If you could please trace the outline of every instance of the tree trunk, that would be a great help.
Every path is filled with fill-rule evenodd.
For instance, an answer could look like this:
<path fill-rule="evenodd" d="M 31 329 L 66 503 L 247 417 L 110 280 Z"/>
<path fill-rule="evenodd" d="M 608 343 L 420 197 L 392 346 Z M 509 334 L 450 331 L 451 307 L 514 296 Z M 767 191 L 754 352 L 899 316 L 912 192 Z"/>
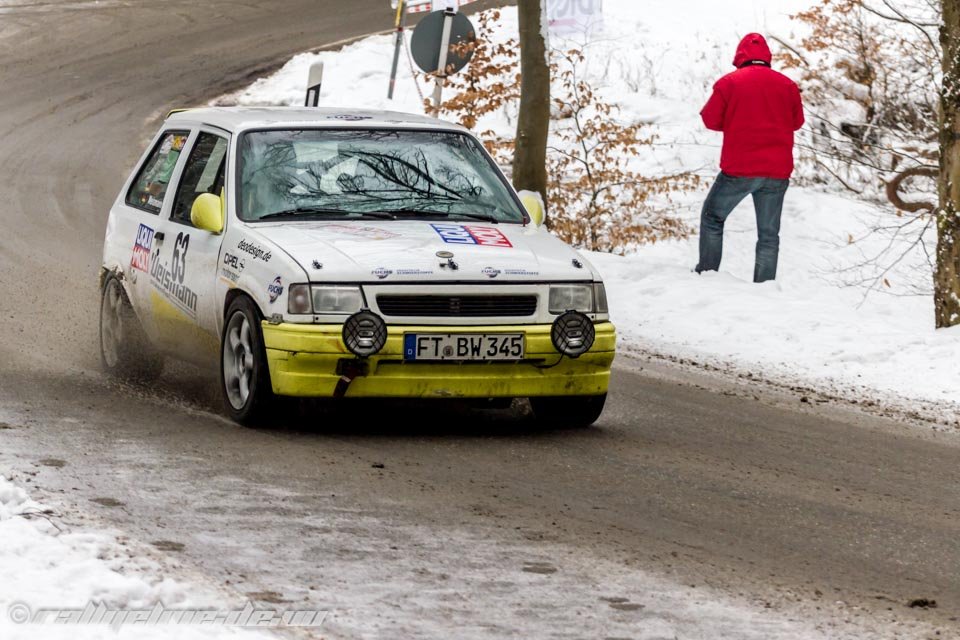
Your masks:
<path fill-rule="evenodd" d="M 539 192 L 547 203 L 547 184 L 546 151 L 550 119 L 550 72 L 547 60 L 545 33 L 546 18 L 543 0 L 518 0 L 519 26 L 521 57 L 521 97 L 516 136 L 516 147 L 513 165 L 513 182 L 516 189 Z"/>
<path fill-rule="evenodd" d="M 943 50 L 943 85 L 941 93 L 940 142 L 939 209 L 937 213 L 938 242 L 934 290 L 937 329 L 960 324 L 960 216 L 960 120 L 960 0 L 943 0 L 943 24 L 941 30 L 941 42 Z"/>

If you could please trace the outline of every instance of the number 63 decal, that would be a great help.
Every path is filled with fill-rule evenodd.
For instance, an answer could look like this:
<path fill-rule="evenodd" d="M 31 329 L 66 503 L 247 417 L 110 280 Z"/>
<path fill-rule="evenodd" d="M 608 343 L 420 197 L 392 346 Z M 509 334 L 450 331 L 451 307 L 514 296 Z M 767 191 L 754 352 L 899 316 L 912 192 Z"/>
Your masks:
<path fill-rule="evenodd" d="M 189 246 L 190 236 L 181 232 L 177 235 L 174 246 L 172 257 L 171 271 L 172 279 L 182 284 L 184 282 L 186 262 L 186 256 Z"/>

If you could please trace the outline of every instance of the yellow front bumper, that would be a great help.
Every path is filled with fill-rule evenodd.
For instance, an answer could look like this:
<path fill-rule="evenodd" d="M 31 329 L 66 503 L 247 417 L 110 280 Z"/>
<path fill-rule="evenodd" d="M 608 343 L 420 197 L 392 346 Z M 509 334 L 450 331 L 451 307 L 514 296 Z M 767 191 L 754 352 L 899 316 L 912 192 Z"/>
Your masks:
<path fill-rule="evenodd" d="M 551 325 L 467 327 L 409 326 L 389 328 L 387 343 L 381 352 L 367 360 L 369 370 L 350 384 L 345 397 L 422 398 L 497 398 L 543 396 L 584 396 L 606 394 L 615 350 L 615 329 L 611 323 L 596 324 L 596 342 L 589 352 L 577 359 L 563 358 L 557 366 L 545 368 L 561 359 L 550 340 Z M 264 322 L 262 326 L 273 391 L 278 395 L 300 397 L 332 397 L 340 376 L 337 371 L 339 361 L 355 359 L 342 342 L 340 325 L 319 325 L 271 324 Z M 408 363 L 403 360 L 403 341 L 405 333 L 525 333 L 526 360 L 519 363 Z"/>

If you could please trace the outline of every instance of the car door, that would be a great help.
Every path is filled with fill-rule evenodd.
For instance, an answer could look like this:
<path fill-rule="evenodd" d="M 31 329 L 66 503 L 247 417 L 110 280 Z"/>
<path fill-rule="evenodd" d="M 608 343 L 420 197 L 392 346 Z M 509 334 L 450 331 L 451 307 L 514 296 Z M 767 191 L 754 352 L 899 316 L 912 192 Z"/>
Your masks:
<path fill-rule="evenodd" d="M 108 252 L 115 255 L 118 266 L 126 275 L 128 296 L 145 330 L 155 341 L 158 336 L 157 326 L 154 322 L 150 300 L 152 258 L 160 240 L 155 236 L 169 210 L 172 194 L 170 187 L 181 164 L 181 157 L 190 136 L 190 130 L 181 128 L 161 131 L 127 186 L 122 198 L 118 198 L 111 216 L 107 232 Z"/>
<path fill-rule="evenodd" d="M 177 179 L 167 219 L 159 221 L 159 229 L 163 237 L 152 266 L 153 307 L 159 326 L 160 341 L 166 350 L 185 359 L 205 364 L 215 361 L 219 345 L 219 305 L 216 300 L 215 284 L 223 235 L 196 228 L 191 221 L 191 211 L 194 200 L 201 194 L 210 193 L 223 198 L 229 145 L 229 137 L 225 132 L 201 127 L 192 138 L 189 152 Z"/>

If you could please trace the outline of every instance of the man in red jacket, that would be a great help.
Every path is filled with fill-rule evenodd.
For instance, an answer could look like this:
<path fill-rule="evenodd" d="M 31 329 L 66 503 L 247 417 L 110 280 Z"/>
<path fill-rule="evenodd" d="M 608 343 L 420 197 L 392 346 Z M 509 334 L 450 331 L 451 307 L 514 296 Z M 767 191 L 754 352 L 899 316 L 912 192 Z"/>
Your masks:
<path fill-rule="evenodd" d="M 721 78 L 714 86 L 713 94 L 700 114 L 706 127 L 724 134 L 720 173 L 704 204 L 701 217 L 700 260 L 696 268 L 697 273 L 717 270 L 721 263 L 724 222 L 735 207 L 750 194 L 753 198 L 758 228 L 754 282 L 763 282 L 775 279 L 778 259 L 780 222 L 784 197 L 793 169 L 794 133 L 805 123 L 799 87 L 787 77 L 771 69 L 771 52 L 763 36 L 752 32 L 741 41 L 734 62 L 737 70 Z"/>

